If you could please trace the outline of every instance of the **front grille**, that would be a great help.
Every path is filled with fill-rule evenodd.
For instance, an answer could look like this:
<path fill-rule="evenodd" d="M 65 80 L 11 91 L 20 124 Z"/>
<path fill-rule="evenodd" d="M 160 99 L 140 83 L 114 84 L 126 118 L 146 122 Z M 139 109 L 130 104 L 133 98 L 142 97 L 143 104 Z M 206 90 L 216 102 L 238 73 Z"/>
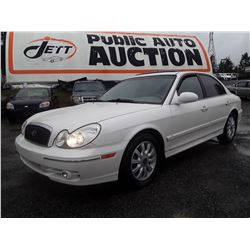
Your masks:
<path fill-rule="evenodd" d="M 30 124 L 26 126 L 25 131 L 25 139 L 26 139 L 34 143 L 45 146 L 48 146 L 49 138 L 50 140 L 51 131 L 46 128 L 36 125 Z"/>
<path fill-rule="evenodd" d="M 91 102 L 96 101 L 97 98 L 95 96 L 91 96 L 85 97 L 86 96 L 82 97 L 81 98 L 81 102 L 83 103 L 87 102 Z"/>
<path fill-rule="evenodd" d="M 33 105 L 34 104 L 30 105 L 15 105 L 15 111 L 23 111 L 30 110 L 28 111 L 33 110 L 37 110 L 39 108 L 39 104 Z"/>

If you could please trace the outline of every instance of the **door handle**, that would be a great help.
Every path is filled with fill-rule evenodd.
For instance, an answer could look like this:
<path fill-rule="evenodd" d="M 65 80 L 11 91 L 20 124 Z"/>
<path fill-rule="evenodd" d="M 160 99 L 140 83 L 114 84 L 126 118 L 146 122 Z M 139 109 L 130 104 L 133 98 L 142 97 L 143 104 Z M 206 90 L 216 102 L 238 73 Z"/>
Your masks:
<path fill-rule="evenodd" d="M 202 112 L 206 112 L 208 109 L 208 107 L 207 106 L 203 106 L 201 109 Z"/>

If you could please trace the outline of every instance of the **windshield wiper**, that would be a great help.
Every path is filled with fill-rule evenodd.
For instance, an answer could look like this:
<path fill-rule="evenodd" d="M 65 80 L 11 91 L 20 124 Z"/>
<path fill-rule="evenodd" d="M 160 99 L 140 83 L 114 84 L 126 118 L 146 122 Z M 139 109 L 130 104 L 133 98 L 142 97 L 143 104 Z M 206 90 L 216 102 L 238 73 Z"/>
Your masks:
<path fill-rule="evenodd" d="M 110 99 L 105 101 L 110 102 L 117 102 L 132 103 L 138 103 L 136 101 L 129 99 L 117 98 L 115 99 Z"/>

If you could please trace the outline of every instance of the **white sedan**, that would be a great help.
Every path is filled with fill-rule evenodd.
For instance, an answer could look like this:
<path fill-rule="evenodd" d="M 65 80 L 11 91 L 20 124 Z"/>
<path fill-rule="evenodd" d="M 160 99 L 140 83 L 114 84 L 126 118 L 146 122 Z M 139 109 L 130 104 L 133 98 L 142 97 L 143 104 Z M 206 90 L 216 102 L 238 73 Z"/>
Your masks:
<path fill-rule="evenodd" d="M 168 157 L 215 137 L 222 143 L 230 143 L 234 139 L 242 111 L 240 98 L 231 93 L 223 84 L 210 74 L 195 72 L 165 72 L 140 75 L 123 81 L 107 92 L 96 102 L 83 104 L 77 106 L 58 109 L 37 114 L 28 119 L 22 126 L 22 133 L 16 139 L 16 148 L 20 155 L 21 159 L 28 167 L 48 177 L 52 180 L 73 185 L 88 185 L 118 180 L 132 186 L 142 186 L 148 184 L 152 179 L 162 158 Z"/>

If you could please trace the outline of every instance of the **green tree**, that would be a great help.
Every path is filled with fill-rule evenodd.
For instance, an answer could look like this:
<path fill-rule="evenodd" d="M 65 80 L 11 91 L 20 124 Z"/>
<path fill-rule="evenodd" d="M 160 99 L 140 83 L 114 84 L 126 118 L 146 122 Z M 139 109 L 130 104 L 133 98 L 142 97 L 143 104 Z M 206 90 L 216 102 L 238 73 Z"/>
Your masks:
<path fill-rule="evenodd" d="M 221 73 L 231 73 L 235 71 L 235 67 L 233 63 L 230 58 L 231 57 L 226 57 L 225 59 L 221 59 L 221 60 L 218 66 L 218 72 Z"/>
<path fill-rule="evenodd" d="M 239 65 L 239 78 L 242 79 L 250 79 L 250 72 L 246 72 L 245 69 L 248 66 L 250 66 L 250 58 L 248 53 L 247 52 L 243 54 L 242 55 Z"/>
<path fill-rule="evenodd" d="M 241 72 L 245 72 L 245 68 L 246 66 L 250 66 L 250 58 L 247 52 L 243 54 L 240 61 L 239 67 Z"/>

